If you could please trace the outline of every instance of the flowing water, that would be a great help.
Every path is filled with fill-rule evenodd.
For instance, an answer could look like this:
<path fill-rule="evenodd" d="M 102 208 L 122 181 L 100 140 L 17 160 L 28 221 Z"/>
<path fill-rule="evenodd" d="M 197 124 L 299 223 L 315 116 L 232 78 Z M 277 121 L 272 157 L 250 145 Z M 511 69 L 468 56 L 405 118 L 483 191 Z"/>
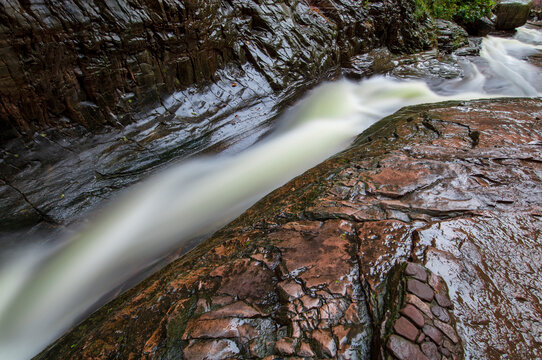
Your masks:
<path fill-rule="evenodd" d="M 234 218 L 265 194 L 346 147 L 354 137 L 375 122 L 405 106 L 454 99 L 469 99 L 502 95 L 525 96 L 541 96 L 542 80 L 540 69 L 526 62 L 524 58 L 541 53 L 540 31 L 520 28 L 516 39 L 488 38 L 483 40 L 480 57 L 462 61 L 461 78 L 435 82 L 432 90 L 425 82 L 395 79 L 383 76 L 371 78 L 358 83 L 342 80 L 322 85 L 282 116 L 273 134 L 238 154 L 199 158 L 179 163 L 135 186 L 105 209 L 94 221 L 76 234 L 46 250 L 40 247 L 20 250 L 11 262 L 3 266 L 0 273 L 0 359 L 27 359 L 47 346 L 120 286 L 167 254 L 185 245 L 187 241 L 210 233 Z"/>

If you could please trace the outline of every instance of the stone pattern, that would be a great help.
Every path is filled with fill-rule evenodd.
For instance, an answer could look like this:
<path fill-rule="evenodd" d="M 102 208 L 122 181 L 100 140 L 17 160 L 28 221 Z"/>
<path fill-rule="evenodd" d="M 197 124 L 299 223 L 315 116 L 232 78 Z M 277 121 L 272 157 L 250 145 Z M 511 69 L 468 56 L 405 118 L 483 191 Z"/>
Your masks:
<path fill-rule="evenodd" d="M 320 77 L 350 56 L 367 51 L 377 46 L 386 46 L 395 51 L 412 51 L 430 46 L 426 25 L 414 19 L 415 0 L 371 1 L 361 8 L 358 3 L 337 0 L 325 1 L 282 1 L 114 0 L 54 0 L 50 1 L 9 1 L 0 3 L 0 128 L 0 140 L 53 126 L 63 128 L 77 123 L 92 131 L 104 125 L 121 126 L 131 122 L 142 106 L 164 104 L 163 100 L 175 90 L 215 81 L 217 69 L 232 69 L 232 75 L 242 70 L 242 64 L 251 63 L 278 90 L 291 86 L 297 82 Z"/>
<path fill-rule="evenodd" d="M 453 305 L 448 296 L 448 288 L 443 279 L 419 264 L 408 262 L 401 270 L 400 281 L 407 284 L 405 292 L 395 294 L 394 305 L 388 307 L 388 312 L 392 312 L 399 307 L 399 312 L 395 314 L 388 314 L 390 323 L 384 326 L 391 329 L 391 334 L 386 334 L 382 341 L 388 353 L 397 359 L 406 360 L 411 359 L 430 360 L 463 359 L 463 350 L 461 342 L 455 329 L 455 320 L 451 311 Z M 409 286 L 413 281 L 425 286 Z M 427 291 L 431 292 L 431 296 L 428 296 Z M 403 299 L 402 305 L 399 300 Z"/>
<path fill-rule="evenodd" d="M 499 99 L 428 105 L 405 109 L 370 128 L 348 149 L 274 191 L 203 244 L 104 307 L 37 358 L 199 358 L 271 358 L 306 357 L 347 359 L 377 357 L 381 344 L 373 344 L 374 339 L 381 339 L 386 303 L 395 291 L 406 291 L 411 280 L 416 292 L 428 286 L 434 294 L 430 303 L 409 292 L 396 312 L 417 330 L 415 342 L 394 334 L 391 341 L 408 348 L 415 357 L 441 356 L 458 341 L 472 358 L 540 358 L 540 292 L 542 207 L 541 177 L 542 105 L 539 99 Z M 409 260 L 430 269 L 438 278 L 411 268 L 402 288 L 392 285 L 396 266 Z M 441 277 L 449 287 L 448 299 Z M 425 328 L 419 328 L 421 314 Z M 448 309 L 453 304 L 453 317 Z"/>

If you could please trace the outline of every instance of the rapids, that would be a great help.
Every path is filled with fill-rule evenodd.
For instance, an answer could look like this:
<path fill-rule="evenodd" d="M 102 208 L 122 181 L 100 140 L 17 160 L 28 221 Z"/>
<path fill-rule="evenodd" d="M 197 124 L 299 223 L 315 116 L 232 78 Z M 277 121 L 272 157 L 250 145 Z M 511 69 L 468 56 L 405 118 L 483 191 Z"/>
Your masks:
<path fill-rule="evenodd" d="M 47 251 L 32 247 L 20 250 L 15 258 L 0 269 L 0 359 L 27 359 L 35 355 L 60 336 L 122 285 L 140 272 L 190 240 L 211 233 L 236 217 L 262 196 L 348 146 L 354 137 L 379 120 L 405 106 L 456 99 L 469 99 L 499 96 L 542 96 L 542 78 L 540 69 L 526 62 L 524 58 L 542 52 L 540 31 L 520 28 L 515 39 L 488 37 L 483 40 L 480 60 L 485 66 L 472 62 L 462 63 L 464 77 L 443 82 L 432 90 L 425 82 L 400 80 L 381 76 L 364 80 L 358 83 L 342 80 L 321 85 L 283 115 L 273 134 L 238 154 L 199 158 L 174 165 L 133 187 L 101 213 L 98 218 L 79 232 Z"/>

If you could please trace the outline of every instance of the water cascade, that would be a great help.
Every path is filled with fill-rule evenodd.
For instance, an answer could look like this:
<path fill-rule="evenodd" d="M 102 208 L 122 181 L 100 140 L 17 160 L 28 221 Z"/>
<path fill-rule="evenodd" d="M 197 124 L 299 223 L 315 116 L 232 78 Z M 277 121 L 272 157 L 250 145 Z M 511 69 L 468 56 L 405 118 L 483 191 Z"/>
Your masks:
<path fill-rule="evenodd" d="M 237 216 L 260 197 L 348 146 L 355 136 L 380 119 L 408 105 L 456 99 L 470 99 L 502 95 L 525 96 L 541 96 L 542 80 L 539 69 L 525 62 L 523 58 L 541 51 L 540 32 L 521 28 L 516 39 L 487 38 L 483 40 L 481 56 L 488 66 L 483 72 L 473 63 L 464 64 L 464 77 L 460 80 L 451 80 L 436 90 L 447 95 L 436 94 L 422 81 L 404 81 L 383 77 L 376 77 L 356 83 L 343 80 L 321 85 L 283 117 L 274 134 L 238 155 L 202 158 L 178 164 L 134 187 L 105 211 L 89 226 L 54 249 L 25 249 L 12 263 L 4 265 L 0 273 L 0 359 L 26 359 L 36 354 L 67 330 L 102 299 L 143 269 L 192 238 L 215 230 Z"/>

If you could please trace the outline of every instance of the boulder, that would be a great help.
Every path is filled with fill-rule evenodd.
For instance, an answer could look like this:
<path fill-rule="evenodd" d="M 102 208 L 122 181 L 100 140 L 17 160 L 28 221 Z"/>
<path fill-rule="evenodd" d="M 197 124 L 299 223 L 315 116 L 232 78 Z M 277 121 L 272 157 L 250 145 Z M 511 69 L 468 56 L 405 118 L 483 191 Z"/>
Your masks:
<path fill-rule="evenodd" d="M 483 37 L 487 35 L 492 31 L 495 30 L 495 24 L 494 15 L 491 19 L 485 16 L 480 18 L 476 18 L 470 21 L 466 22 L 467 21 L 462 21 L 461 25 L 463 26 L 470 35 L 475 36 Z"/>
<path fill-rule="evenodd" d="M 525 24 L 528 19 L 532 5 L 532 0 L 501 0 L 496 6 L 495 10 L 496 18 L 496 23 L 495 25 L 497 30 L 512 30 Z"/>

